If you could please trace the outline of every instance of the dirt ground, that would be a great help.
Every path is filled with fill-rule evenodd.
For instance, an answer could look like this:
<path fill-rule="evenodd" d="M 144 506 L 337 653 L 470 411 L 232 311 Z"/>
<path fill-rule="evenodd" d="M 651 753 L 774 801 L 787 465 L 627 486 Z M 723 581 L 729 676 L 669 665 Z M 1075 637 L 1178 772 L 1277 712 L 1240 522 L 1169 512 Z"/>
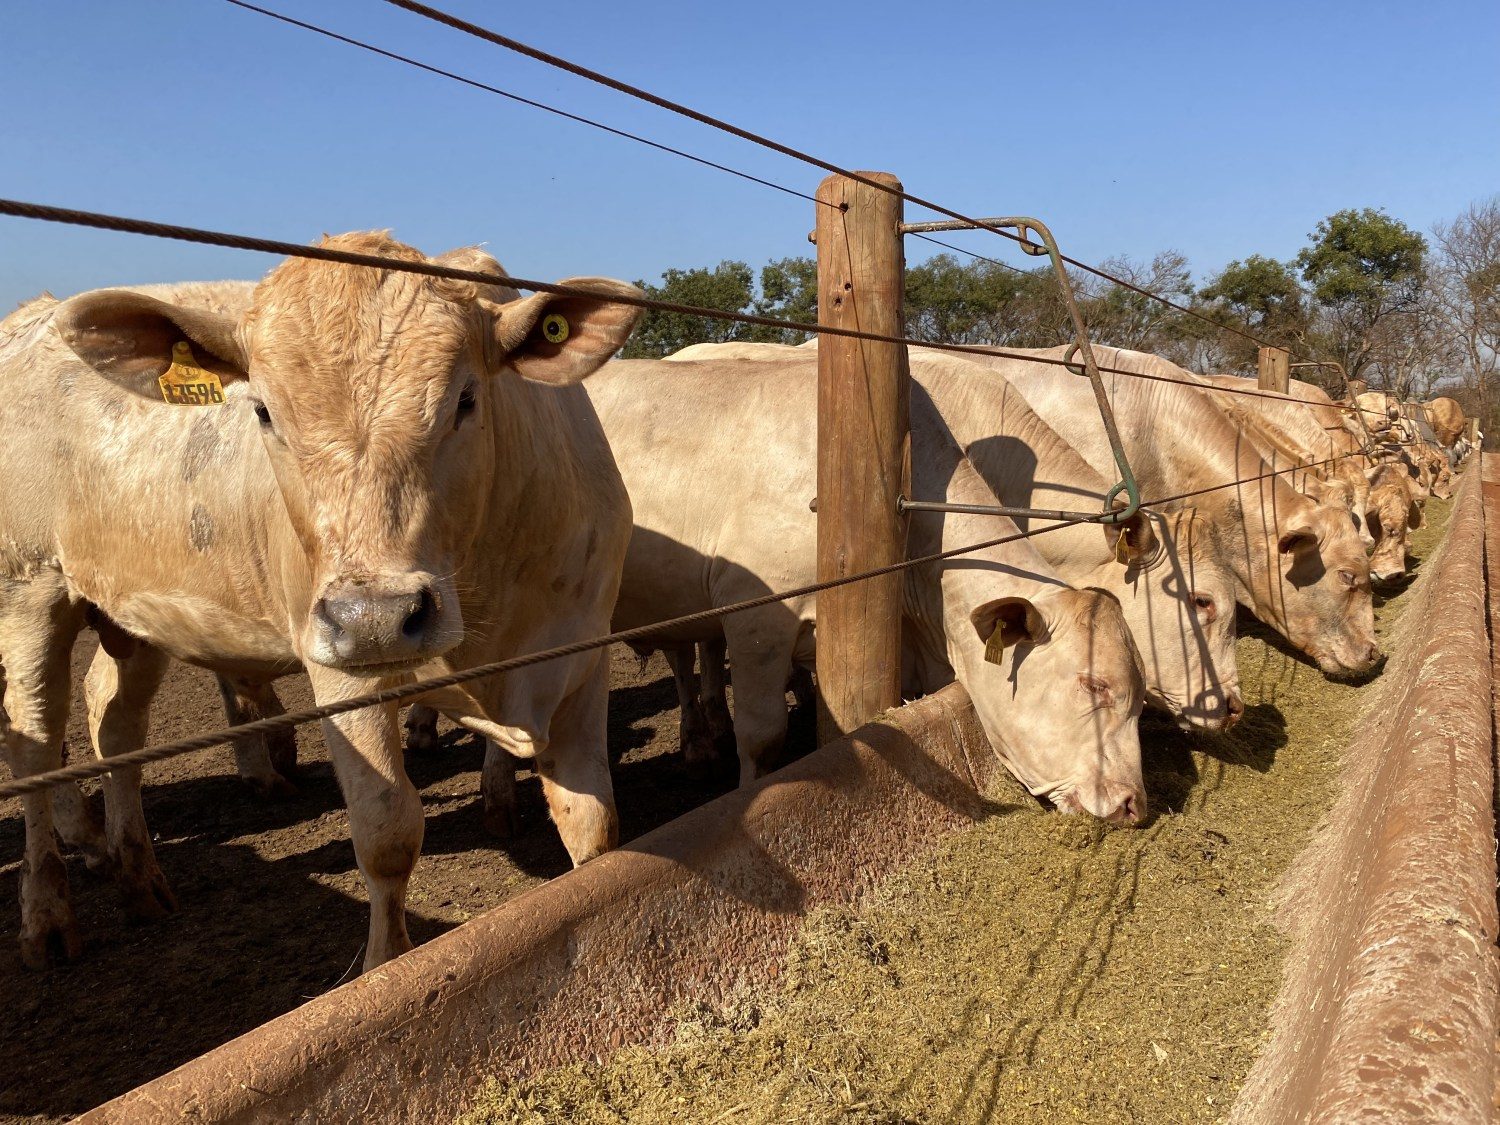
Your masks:
<path fill-rule="evenodd" d="M 1371 686 L 1330 682 L 1251 622 L 1237 646 L 1248 715 L 1229 736 L 1186 735 L 1158 722 L 1143 723 L 1147 788 L 1154 814 L 1141 829 L 1117 829 L 1041 811 L 1018 788 L 998 799 L 1011 809 L 945 841 L 935 853 L 886 883 L 855 907 L 811 914 L 774 986 L 744 993 L 722 1008 L 681 1011 L 673 1041 L 664 1050 L 626 1049 L 605 1066 L 568 1067 L 524 1082 L 490 1084 L 464 1125 L 727 1122 L 739 1125 L 845 1121 L 881 1125 L 923 1122 L 1201 1122 L 1222 1119 L 1260 1049 L 1287 945 L 1270 921 L 1269 895 L 1333 802 L 1340 758 Z M 1419 561 L 1435 549 L 1451 505 L 1433 502 L 1412 550 Z M 1376 597 L 1379 632 L 1387 636 L 1406 602 L 1410 582 Z"/>
<path fill-rule="evenodd" d="M 161 867 L 179 899 L 179 912 L 157 923 L 127 923 L 112 885 L 69 856 L 69 874 L 86 949 L 81 961 L 39 974 L 23 969 L 18 950 L 17 878 L 24 837 L 18 800 L 0 804 L 0 1123 L 56 1121 L 91 1108 L 325 992 L 355 974 L 367 930 L 367 902 L 348 836 L 346 815 L 318 730 L 308 726 L 299 732 L 301 771 L 298 796 L 262 801 L 239 782 L 227 747 L 148 766 L 144 801 Z M 408 901 L 411 935 L 419 944 L 571 866 L 547 815 L 537 779 L 528 770 L 519 779 L 520 828 L 513 843 L 503 844 L 483 832 L 478 795 L 481 741 L 445 725 L 442 751 L 407 761 L 426 808 L 426 837 Z M 618 647 L 613 655 L 610 748 L 620 759 L 613 775 L 624 840 L 633 838 L 731 788 L 738 775 L 728 746 L 715 775 L 702 781 L 688 777 L 678 752 L 676 696 L 669 672 L 659 654 L 642 671 L 634 655 Z M 207 672 L 179 666 L 163 689 L 152 721 L 152 743 L 223 727 L 218 691 Z M 288 709 L 312 704 L 305 678 L 295 676 L 278 685 Z M 793 715 L 793 746 L 811 746 L 812 715 Z M 75 705 L 68 744 L 88 746 L 82 703 Z M 74 666 L 80 679 L 93 650 L 81 641 Z"/>

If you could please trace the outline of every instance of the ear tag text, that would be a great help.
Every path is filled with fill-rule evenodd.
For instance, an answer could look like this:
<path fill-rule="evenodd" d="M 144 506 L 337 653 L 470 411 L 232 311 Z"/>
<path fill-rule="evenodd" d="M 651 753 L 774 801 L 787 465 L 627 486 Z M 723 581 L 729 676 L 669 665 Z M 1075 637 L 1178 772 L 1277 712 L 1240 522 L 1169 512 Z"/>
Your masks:
<path fill-rule="evenodd" d="M 570 326 L 566 317 L 557 313 L 551 313 L 544 317 L 542 324 L 542 332 L 545 339 L 550 343 L 559 344 L 567 340 L 570 334 Z"/>
<path fill-rule="evenodd" d="M 222 384 L 217 374 L 198 365 L 188 341 L 178 341 L 173 347 L 171 366 L 158 379 L 164 402 L 168 404 L 190 406 L 221 406 L 225 400 Z"/>

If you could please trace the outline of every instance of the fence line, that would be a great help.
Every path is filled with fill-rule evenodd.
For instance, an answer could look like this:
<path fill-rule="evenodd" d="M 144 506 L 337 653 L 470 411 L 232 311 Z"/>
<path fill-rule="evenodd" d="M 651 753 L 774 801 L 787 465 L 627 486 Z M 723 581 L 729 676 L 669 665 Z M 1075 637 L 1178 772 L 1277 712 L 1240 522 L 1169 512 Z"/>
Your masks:
<path fill-rule="evenodd" d="M 380 269 L 384 269 L 610 302 L 641 308 L 818 335 L 831 335 L 961 354 L 989 356 L 1062 367 L 1078 375 L 1080 365 L 1071 358 L 1029 355 L 1011 350 L 980 345 L 949 344 L 723 310 L 582 288 L 482 271 L 467 270 L 426 261 L 412 261 L 127 217 L 0 198 L 0 214 L 30 219 L 292 257 L 298 257 Z M 1226 388 L 1099 364 L 1098 371 L 1122 376 L 1183 385 L 1202 390 L 1283 399 L 1279 393 L 1249 388 Z M 1309 408 L 1384 414 L 1353 405 L 1305 403 Z"/>

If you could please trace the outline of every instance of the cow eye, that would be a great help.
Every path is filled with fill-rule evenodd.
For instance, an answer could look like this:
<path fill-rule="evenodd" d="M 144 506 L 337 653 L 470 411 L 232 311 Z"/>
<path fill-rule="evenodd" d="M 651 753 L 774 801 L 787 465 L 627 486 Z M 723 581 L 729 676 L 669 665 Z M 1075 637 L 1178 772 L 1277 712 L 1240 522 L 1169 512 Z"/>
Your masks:
<path fill-rule="evenodd" d="M 1341 580 L 1345 586 L 1352 589 L 1356 586 L 1357 581 L 1357 577 L 1355 573 L 1349 570 L 1341 570 L 1338 572 Z"/>
<path fill-rule="evenodd" d="M 474 385 L 468 385 L 461 393 L 457 403 L 455 415 L 455 429 L 469 415 L 473 412 L 476 406 L 476 395 Z"/>
<path fill-rule="evenodd" d="M 253 403 L 253 410 L 258 422 L 263 429 L 272 429 L 272 419 L 268 408 L 263 402 L 257 401 Z"/>

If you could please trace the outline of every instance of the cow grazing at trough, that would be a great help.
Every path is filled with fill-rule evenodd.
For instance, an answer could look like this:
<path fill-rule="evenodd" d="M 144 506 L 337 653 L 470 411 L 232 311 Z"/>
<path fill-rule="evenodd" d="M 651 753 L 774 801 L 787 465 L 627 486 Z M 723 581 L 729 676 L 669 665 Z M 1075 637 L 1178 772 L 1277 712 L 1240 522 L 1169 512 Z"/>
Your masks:
<path fill-rule="evenodd" d="M 587 396 L 576 386 L 625 342 L 637 313 L 609 298 L 639 293 L 620 281 L 577 279 L 593 296 L 517 298 L 515 291 L 393 270 L 290 258 L 260 282 L 102 290 L 26 305 L 0 326 L 0 652 L 6 674 L 6 754 L 17 777 L 58 766 L 69 698 L 69 649 L 89 615 L 124 638 L 87 676 L 89 716 L 98 752 L 107 757 L 141 745 L 145 713 L 169 655 L 252 685 L 304 667 L 319 704 L 607 631 L 631 524 L 629 501 Z M 534 758 L 557 827 L 575 864 L 614 846 L 617 832 L 605 746 L 607 659 L 597 650 L 446 692 L 439 701 L 512 752 Z M 322 727 L 348 806 L 351 836 L 372 903 L 366 968 L 410 949 L 403 904 L 424 831 L 421 804 L 403 768 L 395 706 L 387 704 L 325 720 Z M 21 884 L 23 958 L 40 966 L 54 943 L 71 956 L 81 945 L 54 836 L 54 790 L 24 797 L 27 837 Z M 108 854 L 135 909 L 158 913 L 173 901 L 154 859 L 140 808 L 139 770 L 107 776 Z M 432 260 L 379 232 L 328 237 L 321 245 L 415 263 Z M 499 273 L 490 256 L 464 249 L 435 261 Z"/>
<path fill-rule="evenodd" d="M 1447 397 L 1437 397 L 1422 405 L 1422 412 L 1424 419 L 1434 432 L 1437 442 L 1445 449 L 1451 449 L 1466 430 L 1467 420 L 1460 405 L 1454 399 Z"/>
<path fill-rule="evenodd" d="M 1217 556 L 1209 530 L 1194 510 L 1153 513 L 1124 533 L 1122 541 L 1089 525 L 1051 530 L 1033 540 L 1037 551 L 1073 585 L 1105 587 L 1120 599 L 1145 665 L 1149 702 L 1175 716 L 1181 725 L 1219 729 L 1233 722 L 1242 711 L 1233 648 L 1233 580 Z M 1100 507 L 1110 484 L 1032 411 L 1021 395 L 980 373 L 962 356 L 919 349 L 910 355 L 914 398 L 931 405 L 1001 504 L 1013 507 L 1083 510 Z M 813 378 L 814 368 L 798 372 L 795 364 L 812 364 L 816 340 L 798 347 L 743 342 L 694 345 L 665 358 L 673 362 L 736 358 L 782 364 L 789 377 Z"/>
<path fill-rule="evenodd" d="M 1369 519 L 1376 543 L 1371 559 L 1371 574 L 1377 582 L 1393 582 L 1405 576 L 1410 530 L 1422 526 L 1423 514 L 1412 486 L 1411 478 L 1401 463 L 1387 462 L 1368 470 L 1370 484 Z"/>
<path fill-rule="evenodd" d="M 1319 503 L 1292 488 L 1263 457 L 1249 438 L 1213 402 L 1207 384 L 1161 357 L 1120 349 L 1095 347 L 1100 365 L 1159 376 L 1172 382 L 1110 374 L 1103 376 L 1129 456 L 1147 498 L 1210 488 L 1190 500 L 1214 530 L 1226 565 L 1234 577 L 1239 601 L 1313 659 L 1330 676 L 1358 676 L 1372 671 L 1382 657 L 1375 637 L 1368 559 L 1345 508 Z M 1091 390 L 1085 381 L 1060 374 L 1056 364 L 976 355 L 971 360 L 1020 391 L 1040 417 L 1102 473 L 1114 472 L 1113 456 L 1104 437 Z M 1040 358 L 1062 359 L 1065 349 L 1024 350 Z"/>

